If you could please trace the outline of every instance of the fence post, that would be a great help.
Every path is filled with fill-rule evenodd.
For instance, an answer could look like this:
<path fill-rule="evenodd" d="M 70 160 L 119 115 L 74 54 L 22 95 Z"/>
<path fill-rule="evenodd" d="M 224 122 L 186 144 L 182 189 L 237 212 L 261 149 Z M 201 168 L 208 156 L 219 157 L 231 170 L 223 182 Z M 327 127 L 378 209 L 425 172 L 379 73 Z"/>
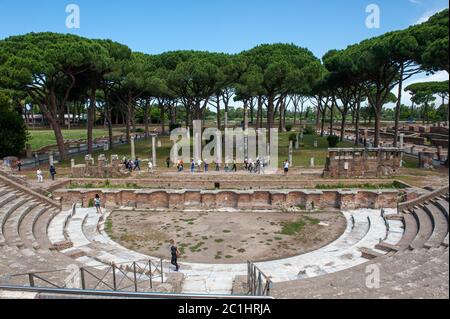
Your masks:
<path fill-rule="evenodd" d="M 34 275 L 31 273 L 29 273 L 29 279 L 30 287 L 35 287 L 34 280 Z"/>
<path fill-rule="evenodd" d="M 160 267 L 161 279 L 161 283 L 164 283 L 163 274 L 163 261 L 161 257 L 160 261 L 160 265 L 161 269 Z"/>
<path fill-rule="evenodd" d="M 112 263 L 113 277 L 113 285 L 114 291 L 117 291 L 116 280 L 116 268 L 115 263 Z"/>
<path fill-rule="evenodd" d="M 85 281 L 84 268 L 82 267 L 80 268 L 80 272 L 81 286 L 84 291 L 86 288 Z"/>
<path fill-rule="evenodd" d="M 150 282 L 150 286 L 151 290 L 153 288 L 152 285 L 152 263 L 150 259 L 149 262 L 149 267 L 150 277 L 149 275 L 150 279 L 149 277 Z"/>
<path fill-rule="evenodd" d="M 135 292 L 137 292 L 137 284 L 136 269 L 136 262 L 133 262 L 134 279 Z"/>

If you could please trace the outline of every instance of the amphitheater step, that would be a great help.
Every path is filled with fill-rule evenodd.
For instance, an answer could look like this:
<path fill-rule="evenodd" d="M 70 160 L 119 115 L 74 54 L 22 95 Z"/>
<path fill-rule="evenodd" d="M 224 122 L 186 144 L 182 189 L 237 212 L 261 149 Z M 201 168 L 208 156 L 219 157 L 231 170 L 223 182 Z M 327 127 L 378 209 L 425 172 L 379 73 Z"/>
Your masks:
<path fill-rule="evenodd" d="M 406 213 L 408 214 L 403 214 L 404 224 L 404 233 L 402 238 L 398 243 L 396 246 L 398 251 L 401 251 L 407 249 L 416 236 L 418 232 L 418 224 L 416 220 L 412 215 L 413 214 Z"/>
<path fill-rule="evenodd" d="M 443 214 L 437 206 L 436 206 L 431 202 L 423 206 L 423 210 L 427 212 L 431 219 L 433 227 L 433 231 L 429 239 L 425 242 L 424 247 L 428 248 L 437 247 L 441 245 L 448 233 L 448 222 Z"/>
<path fill-rule="evenodd" d="M 417 222 L 419 227 L 417 235 L 414 239 L 410 245 L 410 249 L 418 249 L 424 247 L 424 245 L 431 236 L 433 230 L 432 221 L 428 215 L 423 209 L 419 207 L 415 207 L 412 213 Z"/>

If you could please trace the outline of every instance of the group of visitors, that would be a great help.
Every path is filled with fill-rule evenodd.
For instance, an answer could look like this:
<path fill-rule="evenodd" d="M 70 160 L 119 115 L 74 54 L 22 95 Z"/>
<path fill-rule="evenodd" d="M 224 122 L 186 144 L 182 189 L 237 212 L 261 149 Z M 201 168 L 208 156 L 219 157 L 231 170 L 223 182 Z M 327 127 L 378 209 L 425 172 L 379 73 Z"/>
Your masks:
<path fill-rule="evenodd" d="M 125 169 L 131 172 L 134 171 L 141 171 L 140 165 L 140 161 L 137 157 L 134 161 L 130 159 L 129 161 L 127 158 L 124 158 L 123 160 L 123 164 Z"/>

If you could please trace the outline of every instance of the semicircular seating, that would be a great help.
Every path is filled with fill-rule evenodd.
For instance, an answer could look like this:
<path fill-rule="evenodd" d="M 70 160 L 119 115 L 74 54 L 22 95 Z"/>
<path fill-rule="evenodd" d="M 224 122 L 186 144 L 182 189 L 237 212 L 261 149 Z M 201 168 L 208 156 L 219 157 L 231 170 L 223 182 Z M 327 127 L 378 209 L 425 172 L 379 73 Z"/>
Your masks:
<path fill-rule="evenodd" d="M 257 266 L 273 280 L 272 296 L 283 298 L 351 298 L 448 297 L 448 229 L 449 195 L 445 194 L 420 203 L 408 210 L 398 213 L 394 210 L 361 210 L 344 212 L 347 222 L 347 228 L 337 240 L 317 250 L 301 255 L 273 261 L 257 262 Z M 104 230 L 104 220 L 92 209 L 77 208 L 74 215 L 72 210 L 62 211 L 57 205 L 23 189 L 20 185 L 0 181 L 0 284 L 29 285 L 27 276 L 13 276 L 33 272 L 46 272 L 45 278 L 62 286 L 70 275 L 69 268 L 74 267 L 97 267 L 93 272 L 108 268 L 113 264 L 152 259 L 156 264 L 159 260 L 123 247 L 109 238 Z M 183 278 L 181 292 L 232 293 L 233 282 L 237 276 L 247 275 L 246 263 L 230 265 L 183 263 Z M 372 289 L 367 283 L 367 270 L 372 265 L 378 266 L 381 276 L 380 287 Z M 164 276 L 173 275 L 166 260 L 164 266 Z"/>

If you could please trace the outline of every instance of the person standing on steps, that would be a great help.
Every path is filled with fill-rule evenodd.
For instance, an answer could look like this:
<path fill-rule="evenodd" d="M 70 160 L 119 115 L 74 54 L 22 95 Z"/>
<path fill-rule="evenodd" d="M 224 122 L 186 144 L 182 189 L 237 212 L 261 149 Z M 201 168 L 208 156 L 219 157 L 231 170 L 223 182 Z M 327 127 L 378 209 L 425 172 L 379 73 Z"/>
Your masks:
<path fill-rule="evenodd" d="M 43 183 L 43 179 L 42 170 L 39 168 L 36 173 L 37 177 L 38 184 L 39 183 Z"/>
<path fill-rule="evenodd" d="M 179 266 L 177 262 L 178 256 L 179 258 L 180 253 L 175 243 L 175 240 L 171 239 L 170 241 L 171 247 L 170 246 L 171 254 L 171 264 L 175 266 L 175 271 L 177 271 L 179 270 Z"/>
<path fill-rule="evenodd" d="M 102 215 L 101 205 L 101 201 L 99 196 L 100 195 L 96 194 L 94 200 L 94 205 L 98 214 Z"/>
<path fill-rule="evenodd" d="M 169 169 L 170 168 L 170 164 L 171 162 L 170 157 L 167 157 L 166 162 L 167 168 Z"/>
<path fill-rule="evenodd" d="M 288 175 L 289 167 L 289 162 L 287 159 L 284 163 L 284 176 L 287 176 Z"/>
<path fill-rule="evenodd" d="M 49 170 L 51 177 L 53 181 L 55 180 L 56 170 L 54 166 L 52 165 L 51 165 Z"/>

